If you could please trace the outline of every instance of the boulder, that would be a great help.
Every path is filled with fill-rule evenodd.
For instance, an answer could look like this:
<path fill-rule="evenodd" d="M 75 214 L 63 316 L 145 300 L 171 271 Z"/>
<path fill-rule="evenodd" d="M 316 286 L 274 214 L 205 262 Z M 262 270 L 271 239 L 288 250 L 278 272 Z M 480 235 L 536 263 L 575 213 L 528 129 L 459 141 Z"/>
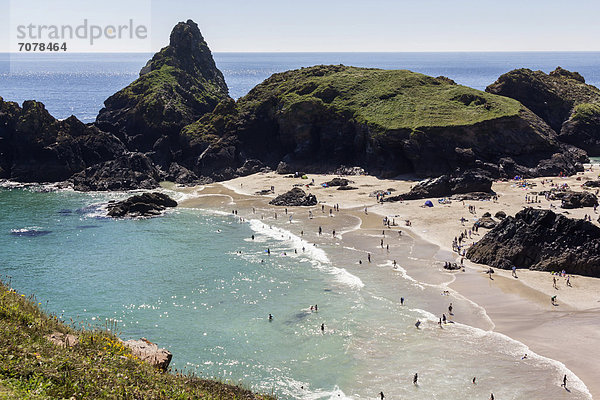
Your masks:
<path fill-rule="evenodd" d="M 566 209 L 570 209 L 588 207 L 593 207 L 598 205 L 598 201 L 596 195 L 589 192 L 567 192 L 563 198 L 562 197 L 561 207 Z"/>
<path fill-rule="evenodd" d="M 274 199 L 269 202 L 269 204 L 279 206 L 313 206 L 318 203 L 315 195 L 310 194 L 306 194 L 302 189 L 296 187 L 283 194 L 278 196 Z"/>
<path fill-rule="evenodd" d="M 600 188 L 600 180 L 596 180 L 592 181 L 586 181 L 582 186 L 585 188 Z"/>
<path fill-rule="evenodd" d="M 117 218 L 128 217 L 150 217 L 159 215 L 167 208 L 177 206 L 177 202 L 164 193 L 155 192 L 151 193 L 144 193 L 139 195 L 135 195 L 123 201 L 111 203 L 108 206 L 108 216 Z"/>
<path fill-rule="evenodd" d="M 149 341 L 145 338 L 141 338 L 140 340 L 132 340 L 122 341 L 122 344 L 130 349 L 132 354 L 141 360 L 150 364 L 162 371 L 167 371 L 172 358 L 172 353 L 164 348 L 158 348 L 158 345 Z"/>
<path fill-rule="evenodd" d="M 356 190 L 359 188 L 348 185 L 343 185 L 345 186 L 341 186 L 337 187 L 337 190 Z"/>
<path fill-rule="evenodd" d="M 493 195 L 492 186 L 492 179 L 486 175 L 476 172 L 466 172 L 459 175 L 443 175 L 439 177 L 427 179 L 419 182 L 407 193 L 395 196 L 384 197 L 383 201 L 414 200 L 418 199 L 446 197 L 458 194 L 464 194 L 474 192 L 484 192 Z"/>
<path fill-rule="evenodd" d="M 333 187 L 334 186 L 346 186 L 348 185 L 350 181 L 348 179 L 336 177 L 331 180 L 327 182 L 326 181 L 327 186 Z"/>
<path fill-rule="evenodd" d="M 572 219 L 549 210 L 527 208 L 517 213 L 514 217 L 508 216 L 467 251 L 466 257 L 474 262 L 508 270 L 513 267 L 547 271 L 560 271 L 564 270 L 568 273 L 600 277 L 600 228 L 589 222 L 579 219 Z"/>
<path fill-rule="evenodd" d="M 495 227 L 497 224 L 495 220 L 489 215 L 487 216 L 483 216 L 477 220 L 476 224 L 480 227 L 487 229 L 491 229 Z"/>
<path fill-rule="evenodd" d="M 494 216 L 499 219 L 501 220 L 505 218 L 506 218 L 507 214 L 503 211 L 498 211 Z"/>
<path fill-rule="evenodd" d="M 293 174 L 294 172 L 292 168 L 286 163 L 284 161 L 280 161 L 277 167 L 276 172 L 278 174 L 284 175 L 287 174 Z"/>

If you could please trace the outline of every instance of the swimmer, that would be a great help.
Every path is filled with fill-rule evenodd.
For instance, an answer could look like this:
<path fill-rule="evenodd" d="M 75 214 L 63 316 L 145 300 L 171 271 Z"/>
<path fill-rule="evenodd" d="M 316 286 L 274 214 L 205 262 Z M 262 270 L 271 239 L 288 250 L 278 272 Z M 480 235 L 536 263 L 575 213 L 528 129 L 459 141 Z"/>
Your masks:
<path fill-rule="evenodd" d="M 527 354 L 523 354 L 525 355 L 521 357 L 523 358 L 521 358 L 522 360 L 527 359 L 528 355 L 527 357 Z"/>
<path fill-rule="evenodd" d="M 272 321 L 273 319 L 272 313 L 271 315 L 270 313 L 268 317 L 269 321 Z"/>

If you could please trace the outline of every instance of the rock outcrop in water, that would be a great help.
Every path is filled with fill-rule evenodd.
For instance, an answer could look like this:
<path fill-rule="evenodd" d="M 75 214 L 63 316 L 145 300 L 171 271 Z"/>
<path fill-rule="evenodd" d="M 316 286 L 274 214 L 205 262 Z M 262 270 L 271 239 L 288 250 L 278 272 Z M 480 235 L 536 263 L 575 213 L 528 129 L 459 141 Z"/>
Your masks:
<path fill-rule="evenodd" d="M 486 88 L 487 92 L 512 98 L 519 101 L 545 121 L 558 135 L 558 140 L 578 147 L 585 150 L 591 155 L 600 155 L 600 89 L 585 83 L 585 79 L 579 73 L 568 71 L 559 67 L 549 74 L 539 71 L 534 71 L 527 69 L 517 69 L 500 76 L 496 82 Z"/>
<path fill-rule="evenodd" d="M 507 217 L 468 250 L 466 255 L 471 261 L 503 269 L 510 269 L 514 266 L 518 268 L 547 271 L 560 271 L 564 270 L 569 273 L 596 277 L 600 277 L 600 228 L 589 222 L 558 215 L 552 211 L 528 208 L 519 212 L 513 217 Z"/>
<path fill-rule="evenodd" d="M 128 217 L 150 217 L 160 215 L 166 208 L 175 207 L 177 206 L 177 202 L 165 194 L 156 192 L 151 193 L 144 193 L 140 195 L 135 195 L 123 201 L 108 204 L 108 216 L 117 218 Z"/>
<path fill-rule="evenodd" d="M 311 194 L 307 194 L 301 189 L 296 187 L 270 201 L 269 204 L 279 206 L 313 206 L 318 203 L 315 195 Z"/>
<path fill-rule="evenodd" d="M 125 153 L 127 148 L 112 134 L 101 131 L 95 127 L 84 124 L 72 116 L 64 120 L 58 120 L 50 115 L 43 104 L 35 101 L 25 101 L 22 107 L 13 102 L 5 102 L 0 96 L 0 179 L 9 179 L 21 182 L 55 182 L 65 180 L 89 166 L 114 159 Z"/>

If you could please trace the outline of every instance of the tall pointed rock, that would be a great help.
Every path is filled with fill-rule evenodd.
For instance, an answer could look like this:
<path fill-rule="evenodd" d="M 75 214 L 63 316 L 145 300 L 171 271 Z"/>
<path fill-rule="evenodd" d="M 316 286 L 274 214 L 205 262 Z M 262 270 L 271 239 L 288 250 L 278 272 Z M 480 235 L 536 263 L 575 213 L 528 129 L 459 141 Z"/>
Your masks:
<path fill-rule="evenodd" d="M 177 147 L 178 135 L 182 127 L 196 120 L 206 113 L 211 112 L 221 100 L 229 98 L 227 85 L 221 72 L 216 66 L 210 50 L 195 22 L 190 20 L 177 24 L 171 32 L 169 45 L 165 47 L 152 58 L 140 72 L 140 77 L 128 86 L 108 98 L 96 121 L 97 126 L 101 129 L 115 133 L 125 142 L 130 150 L 146 152 L 153 150 L 164 153 L 170 153 Z"/>

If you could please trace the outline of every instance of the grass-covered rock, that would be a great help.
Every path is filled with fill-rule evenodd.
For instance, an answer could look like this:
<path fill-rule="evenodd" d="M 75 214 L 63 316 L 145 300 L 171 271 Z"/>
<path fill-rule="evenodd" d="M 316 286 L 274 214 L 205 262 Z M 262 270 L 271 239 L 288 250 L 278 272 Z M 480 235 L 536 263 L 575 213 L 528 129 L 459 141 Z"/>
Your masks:
<path fill-rule="evenodd" d="M 556 140 L 554 132 L 539 118 L 517 101 L 459 85 L 444 77 L 435 78 L 405 70 L 386 70 L 341 66 L 317 66 L 275 74 L 257 86 L 235 104 L 231 102 L 182 129 L 189 141 L 203 143 L 204 149 L 196 165 L 199 175 L 211 170 L 212 159 L 223 159 L 215 154 L 226 152 L 231 160 L 242 160 L 249 157 L 256 158 L 274 167 L 282 160 L 299 170 L 312 171 L 332 170 L 341 165 L 356 165 L 364 167 L 368 172 L 387 177 L 405 173 L 429 176 L 452 172 L 458 169 L 484 168 L 494 175 L 519 173 L 525 175 L 539 175 L 538 164 L 563 151 Z M 568 157 L 558 165 L 550 160 L 544 168 L 543 173 L 575 172 L 574 162 Z"/>
<path fill-rule="evenodd" d="M 196 23 L 189 21 L 177 23 L 170 36 L 170 43 L 153 57 L 141 71 L 138 79 L 125 88 L 108 98 L 98 116 L 96 124 L 102 129 L 118 134 L 127 144 L 130 150 L 147 152 L 154 149 L 160 153 L 161 162 L 168 166 L 171 150 L 175 151 L 180 147 L 178 136 L 182 127 L 193 122 L 204 114 L 212 111 L 219 101 L 228 98 L 228 89 L 222 74 L 216 66 L 209 48 L 201 34 Z M 162 138 L 161 144 L 156 143 Z"/>
<path fill-rule="evenodd" d="M 240 387 L 198 378 L 188 374 L 176 373 L 163 373 L 151 365 L 141 361 L 114 335 L 105 330 L 93 329 L 75 329 L 64 324 L 58 318 L 45 314 L 35 299 L 16 292 L 0 280 L 0 399 L 180 399 L 268 399 L 272 397 L 258 395 Z M 54 343 L 48 339 L 52 334 L 59 338 L 66 334 L 77 339 L 63 345 Z"/>
<path fill-rule="evenodd" d="M 592 155 L 600 155 L 600 89 L 585 83 L 585 78 L 578 73 L 569 71 L 559 67 L 548 74 L 541 71 L 533 71 L 529 69 L 516 69 L 500 76 L 496 82 L 486 88 L 487 92 L 509 97 L 519 101 L 547 122 L 556 132 L 560 141 L 580 147 Z"/>

